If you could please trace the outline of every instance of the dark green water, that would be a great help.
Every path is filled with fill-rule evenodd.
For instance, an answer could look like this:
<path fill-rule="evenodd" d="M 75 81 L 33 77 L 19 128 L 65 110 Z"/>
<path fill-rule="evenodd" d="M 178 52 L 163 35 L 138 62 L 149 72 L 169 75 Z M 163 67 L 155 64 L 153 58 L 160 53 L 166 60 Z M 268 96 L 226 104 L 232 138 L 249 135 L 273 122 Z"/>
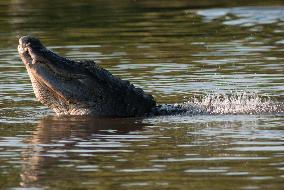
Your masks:
<path fill-rule="evenodd" d="M 179 1 L 70 1 L 1 0 L 0 6 L 0 189 L 96 189 L 100 190 L 113 189 L 211 189 L 221 190 L 230 189 L 284 189 L 284 114 L 270 110 L 265 114 L 254 114 L 261 105 L 283 102 L 284 88 L 284 1 L 209 1 L 201 0 L 197 2 Z M 170 103 L 193 102 L 194 97 L 199 98 L 198 106 L 214 98 L 213 115 L 190 115 L 146 118 L 119 119 L 63 118 L 55 117 L 50 110 L 36 101 L 29 78 L 16 50 L 19 36 L 28 34 L 37 36 L 52 50 L 64 56 L 74 59 L 93 59 L 116 75 L 129 80 L 154 95 L 159 103 Z M 228 102 L 226 98 L 219 98 L 218 94 L 232 94 L 235 99 Z"/>

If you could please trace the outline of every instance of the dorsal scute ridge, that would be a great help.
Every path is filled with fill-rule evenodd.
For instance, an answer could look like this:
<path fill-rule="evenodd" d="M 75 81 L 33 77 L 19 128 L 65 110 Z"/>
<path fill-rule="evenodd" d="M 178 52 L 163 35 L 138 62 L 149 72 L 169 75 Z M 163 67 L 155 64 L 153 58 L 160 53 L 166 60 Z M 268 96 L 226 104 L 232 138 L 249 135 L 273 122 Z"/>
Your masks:
<path fill-rule="evenodd" d="M 90 60 L 86 60 L 82 61 L 77 61 L 76 63 L 85 69 L 94 77 L 102 81 L 108 85 L 110 87 L 111 87 L 114 92 L 118 92 L 119 91 L 122 96 L 131 96 L 131 97 L 135 96 L 142 100 L 147 100 L 146 102 L 154 106 L 156 102 L 153 96 L 145 93 L 144 90 L 134 85 L 127 80 L 123 80 L 118 77 L 113 75 L 107 70 L 103 68 L 98 64 L 94 61 Z"/>

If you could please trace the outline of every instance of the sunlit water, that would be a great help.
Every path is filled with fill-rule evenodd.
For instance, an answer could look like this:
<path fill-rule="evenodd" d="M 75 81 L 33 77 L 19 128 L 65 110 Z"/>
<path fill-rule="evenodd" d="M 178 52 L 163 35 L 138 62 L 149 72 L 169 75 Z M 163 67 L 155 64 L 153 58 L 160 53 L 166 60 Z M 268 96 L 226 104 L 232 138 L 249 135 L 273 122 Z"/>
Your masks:
<path fill-rule="evenodd" d="M 244 4 L 233 4 L 223 1 L 219 4 L 215 4 L 210 1 L 201 1 L 196 4 L 185 1 L 174 2 L 170 1 L 91 1 L 61 1 L 53 4 L 48 1 L 0 1 L 0 183 L 0 189 L 173 189 L 284 189 L 284 134 L 283 125 L 284 65 L 283 61 L 284 39 L 284 3 L 272 1 L 248 7 Z M 31 34 L 40 38 L 53 51 L 72 59 L 93 59 L 116 75 L 129 80 L 149 93 L 153 94 L 160 104 L 178 104 L 189 110 L 183 115 L 125 119 L 99 119 L 80 117 L 54 117 L 52 111 L 36 101 L 32 89 L 28 75 L 16 52 L 18 36 Z"/>

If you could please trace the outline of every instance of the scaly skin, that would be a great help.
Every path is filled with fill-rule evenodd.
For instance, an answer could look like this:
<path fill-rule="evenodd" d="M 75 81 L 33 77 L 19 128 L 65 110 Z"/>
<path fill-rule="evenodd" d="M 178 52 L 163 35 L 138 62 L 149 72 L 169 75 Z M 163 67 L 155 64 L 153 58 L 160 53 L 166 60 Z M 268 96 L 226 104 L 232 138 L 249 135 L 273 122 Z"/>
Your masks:
<path fill-rule="evenodd" d="M 74 61 L 61 57 L 44 47 L 38 39 L 30 36 L 24 36 L 19 39 L 18 51 L 30 77 L 36 98 L 43 104 L 51 108 L 58 115 L 87 115 L 103 117 L 126 117 L 143 116 L 156 113 L 158 108 L 154 99 L 151 95 L 145 93 L 142 89 L 138 88 L 126 81 L 114 76 L 109 72 L 101 67 L 93 61 Z"/>

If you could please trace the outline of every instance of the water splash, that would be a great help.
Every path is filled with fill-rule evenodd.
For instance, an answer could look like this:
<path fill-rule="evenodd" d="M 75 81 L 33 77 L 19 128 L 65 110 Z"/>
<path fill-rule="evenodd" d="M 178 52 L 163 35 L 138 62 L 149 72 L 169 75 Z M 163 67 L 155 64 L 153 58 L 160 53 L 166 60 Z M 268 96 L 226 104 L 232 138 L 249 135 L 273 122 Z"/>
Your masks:
<path fill-rule="evenodd" d="M 173 114 L 177 113 L 181 113 L 186 115 L 205 114 L 216 114 L 220 115 L 235 114 L 257 114 L 280 113 L 284 113 L 284 103 L 275 101 L 274 99 L 269 96 L 262 96 L 255 93 L 239 92 L 240 93 L 228 94 L 208 94 L 202 97 L 194 97 L 190 98 L 187 102 L 180 104 L 168 105 L 164 105 L 159 109 L 165 113 Z"/>

